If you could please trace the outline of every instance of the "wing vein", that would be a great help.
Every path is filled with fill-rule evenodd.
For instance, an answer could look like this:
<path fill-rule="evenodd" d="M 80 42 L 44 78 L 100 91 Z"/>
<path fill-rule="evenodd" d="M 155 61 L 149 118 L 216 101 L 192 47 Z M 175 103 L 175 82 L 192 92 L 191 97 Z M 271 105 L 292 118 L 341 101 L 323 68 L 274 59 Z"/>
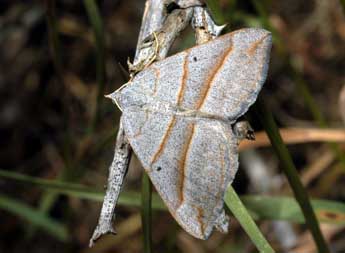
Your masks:
<path fill-rule="evenodd" d="M 233 44 L 232 41 L 229 47 L 223 55 L 223 56 L 211 71 L 210 70 L 209 78 L 207 78 L 204 86 L 202 90 L 201 91 L 201 96 L 197 104 L 196 109 L 199 110 L 202 106 L 203 105 L 210 90 L 214 79 L 224 64 L 227 60 L 228 57 L 230 56 L 233 49 Z"/>
<path fill-rule="evenodd" d="M 176 123 L 176 118 L 177 117 L 173 116 L 164 134 L 161 142 L 158 149 L 154 155 L 153 156 L 151 160 L 151 167 L 153 163 L 155 163 L 162 153 L 164 149 L 170 135 L 173 128 Z"/>
<path fill-rule="evenodd" d="M 192 141 L 194 134 L 195 129 L 195 125 L 196 124 L 192 123 L 189 128 L 190 133 L 187 140 L 185 145 L 182 151 L 182 154 L 181 159 L 179 163 L 179 189 L 180 189 L 179 193 L 180 205 L 183 203 L 184 199 L 184 190 L 185 180 L 186 174 L 185 176 L 186 170 L 186 162 L 188 154 Z"/>
<path fill-rule="evenodd" d="M 153 90 L 153 96 L 156 96 L 158 87 L 157 88 L 160 76 L 160 70 L 158 68 L 152 67 L 153 70 L 155 75 L 155 80 Z"/>
<path fill-rule="evenodd" d="M 264 36 L 260 39 L 254 42 L 251 47 L 247 50 L 247 54 L 250 56 L 252 56 L 255 52 L 259 45 L 269 36 L 270 36 L 270 34 L 266 34 L 268 35 Z"/>
<path fill-rule="evenodd" d="M 178 92 L 177 104 L 178 106 L 181 105 L 184 96 L 186 85 L 186 83 L 188 75 L 188 61 L 189 51 L 191 50 L 187 50 L 184 58 L 183 67 L 183 72 L 181 85 Z"/>

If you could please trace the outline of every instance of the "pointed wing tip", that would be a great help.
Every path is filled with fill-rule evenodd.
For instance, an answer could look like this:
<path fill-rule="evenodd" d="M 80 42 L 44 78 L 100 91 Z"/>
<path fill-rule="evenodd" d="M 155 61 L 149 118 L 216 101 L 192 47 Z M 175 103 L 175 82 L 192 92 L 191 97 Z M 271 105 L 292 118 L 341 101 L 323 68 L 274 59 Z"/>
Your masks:
<path fill-rule="evenodd" d="M 103 96 L 106 98 L 107 98 L 111 99 L 114 104 L 117 105 L 118 108 L 122 111 L 121 107 L 118 101 L 119 101 L 119 92 L 117 91 L 114 92 Z"/>
<path fill-rule="evenodd" d="M 268 58 L 272 47 L 272 33 L 269 31 L 262 29 L 264 33 L 263 37 L 262 35 L 263 41 L 263 43 L 267 53 L 267 56 Z"/>
<path fill-rule="evenodd" d="M 115 92 L 112 93 L 104 95 L 105 98 L 108 98 L 114 100 L 115 98 L 115 93 L 114 95 Z"/>
<path fill-rule="evenodd" d="M 199 233 L 195 231 L 187 230 L 185 227 L 184 230 L 186 230 L 189 234 L 198 239 L 203 240 L 207 240 L 211 235 L 213 231 L 213 228 L 208 232 Z"/>
<path fill-rule="evenodd" d="M 272 33 L 270 31 L 260 28 L 258 30 L 261 34 L 262 39 L 263 37 L 263 42 L 267 44 L 267 45 L 271 45 L 272 43 Z"/>
<path fill-rule="evenodd" d="M 244 32 L 252 34 L 257 38 L 257 41 L 261 41 L 264 48 L 268 49 L 269 52 L 272 45 L 272 33 L 269 31 L 265 29 L 261 28 L 245 28 L 246 29 L 240 29 L 245 31 Z"/>
<path fill-rule="evenodd" d="M 241 28 L 243 29 L 236 30 L 230 33 L 226 34 L 219 38 L 227 38 L 236 39 L 239 41 L 236 43 L 240 43 L 244 39 L 250 41 L 248 38 L 254 39 L 256 41 L 261 41 L 265 48 L 271 48 L 272 42 L 272 33 L 269 31 L 265 29 L 261 28 Z"/>
<path fill-rule="evenodd" d="M 204 218 L 201 218 L 196 211 L 193 206 L 189 204 L 183 203 L 183 204 L 179 206 L 175 213 L 173 215 L 178 224 L 187 232 L 194 237 L 201 240 L 207 240 L 211 235 L 214 229 L 215 225 L 213 222 L 207 221 L 209 222 L 205 222 Z"/>

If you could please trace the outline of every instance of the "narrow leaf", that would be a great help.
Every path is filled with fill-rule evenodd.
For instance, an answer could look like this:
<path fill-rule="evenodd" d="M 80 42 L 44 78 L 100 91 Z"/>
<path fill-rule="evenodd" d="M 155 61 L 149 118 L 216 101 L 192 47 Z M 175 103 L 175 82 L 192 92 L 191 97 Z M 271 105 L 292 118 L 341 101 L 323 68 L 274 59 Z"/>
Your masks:
<path fill-rule="evenodd" d="M 298 204 L 294 198 L 292 197 L 245 195 L 240 197 L 254 219 L 283 220 L 299 223 L 304 223 L 304 217 Z M 104 193 L 91 187 L 73 183 L 62 182 L 55 180 L 49 180 L 37 178 L 13 172 L 2 170 L 0 170 L 0 178 L 33 185 L 40 187 L 43 189 L 53 191 L 57 193 L 72 197 L 100 202 L 103 202 Z M 338 225 L 345 225 L 345 204 L 340 202 L 325 200 L 312 200 L 312 205 L 320 222 L 337 224 Z M 141 205 L 141 193 L 125 191 L 121 193 L 119 200 L 119 205 L 127 206 L 140 207 Z M 157 193 L 153 193 L 152 196 L 152 208 L 155 210 L 168 210 Z"/>
<path fill-rule="evenodd" d="M 306 224 L 311 232 L 315 243 L 320 253 L 325 253 L 329 252 L 329 250 L 325 240 L 321 232 L 318 221 L 315 214 L 310 202 L 309 196 L 304 188 L 300 179 L 297 171 L 290 155 L 287 148 L 283 142 L 277 126 L 274 120 L 273 116 L 270 111 L 266 109 L 265 105 L 259 99 L 254 108 L 257 117 L 263 126 L 272 144 L 273 149 L 280 160 L 281 161 L 283 170 L 294 193 L 296 199 L 300 206 L 306 221 Z"/>
<path fill-rule="evenodd" d="M 227 191 L 225 197 L 225 202 L 233 214 L 239 222 L 250 238 L 260 252 L 269 253 L 275 252 L 264 237 L 259 229 L 256 225 L 252 218 L 232 187 L 231 185 Z"/>
<path fill-rule="evenodd" d="M 45 214 L 23 203 L 8 197 L 4 195 L 0 194 L 0 208 L 18 216 L 26 220 L 32 224 L 44 230 L 51 235 L 58 239 L 62 241 L 67 241 L 68 235 L 67 229 L 64 225 L 59 223 Z"/>

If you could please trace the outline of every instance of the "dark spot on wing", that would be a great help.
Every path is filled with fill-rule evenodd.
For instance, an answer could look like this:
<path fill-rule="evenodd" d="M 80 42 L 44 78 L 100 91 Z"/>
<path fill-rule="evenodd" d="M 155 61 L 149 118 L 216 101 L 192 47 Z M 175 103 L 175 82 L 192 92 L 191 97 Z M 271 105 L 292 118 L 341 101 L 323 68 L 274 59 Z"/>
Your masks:
<path fill-rule="evenodd" d="M 197 57 L 193 57 L 193 61 L 196 62 L 197 62 Z"/>
<path fill-rule="evenodd" d="M 163 168 L 159 166 L 155 169 L 158 171 L 161 171 L 162 169 Z"/>

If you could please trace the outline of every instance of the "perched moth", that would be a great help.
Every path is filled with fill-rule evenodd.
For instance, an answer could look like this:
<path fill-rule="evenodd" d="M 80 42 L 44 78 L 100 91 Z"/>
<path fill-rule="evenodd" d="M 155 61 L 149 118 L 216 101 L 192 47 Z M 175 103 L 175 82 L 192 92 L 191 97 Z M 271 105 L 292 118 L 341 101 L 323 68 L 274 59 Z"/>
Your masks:
<path fill-rule="evenodd" d="M 186 231 L 197 238 L 208 239 L 214 227 L 223 233 L 228 231 L 228 219 L 223 208 L 223 199 L 225 191 L 234 178 L 238 167 L 238 136 L 235 130 L 236 120 L 247 111 L 254 102 L 266 78 L 271 46 L 271 34 L 263 29 L 243 29 L 222 36 L 204 44 L 199 45 L 152 64 L 137 74 L 132 80 L 110 96 L 123 112 L 123 125 L 126 137 L 149 177 L 175 219 Z"/>

